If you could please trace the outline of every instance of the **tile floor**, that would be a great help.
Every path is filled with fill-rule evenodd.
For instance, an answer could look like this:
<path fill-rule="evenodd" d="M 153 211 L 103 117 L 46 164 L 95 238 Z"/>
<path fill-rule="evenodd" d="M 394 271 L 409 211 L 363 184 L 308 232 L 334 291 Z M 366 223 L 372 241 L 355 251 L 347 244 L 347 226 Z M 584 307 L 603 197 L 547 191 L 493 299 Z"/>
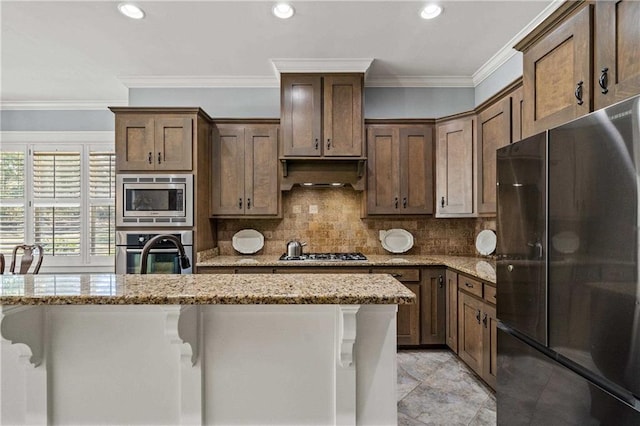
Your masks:
<path fill-rule="evenodd" d="M 477 378 L 471 370 L 451 352 L 445 349 L 428 350 L 399 350 L 397 355 L 398 365 L 398 425 L 409 426 L 434 425 L 454 425 L 487 426 L 496 424 L 496 404 L 495 395 L 492 390 Z"/>

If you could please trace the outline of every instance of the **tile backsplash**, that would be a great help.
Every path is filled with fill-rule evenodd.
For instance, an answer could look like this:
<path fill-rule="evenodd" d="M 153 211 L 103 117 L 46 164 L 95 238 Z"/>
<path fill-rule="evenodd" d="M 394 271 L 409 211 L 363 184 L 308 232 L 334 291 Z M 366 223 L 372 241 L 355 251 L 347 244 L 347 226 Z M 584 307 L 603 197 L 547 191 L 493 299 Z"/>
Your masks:
<path fill-rule="evenodd" d="M 358 251 L 367 254 L 387 254 L 379 240 L 379 231 L 402 227 L 414 235 L 414 247 L 405 254 L 415 254 L 477 255 L 475 247 L 475 236 L 483 229 L 495 229 L 495 218 L 437 219 L 431 217 L 415 216 L 399 218 L 374 218 L 360 219 L 362 193 L 349 188 L 323 188 L 315 189 L 295 187 L 290 191 L 283 193 L 283 219 L 218 219 L 218 235 L 219 251 L 221 255 L 233 255 L 238 254 L 232 247 L 232 237 L 239 230 L 249 228 L 256 229 L 265 236 L 265 246 L 258 254 L 278 255 L 285 252 L 287 242 L 295 238 L 308 244 L 304 247 L 304 252 L 347 252 Z"/>

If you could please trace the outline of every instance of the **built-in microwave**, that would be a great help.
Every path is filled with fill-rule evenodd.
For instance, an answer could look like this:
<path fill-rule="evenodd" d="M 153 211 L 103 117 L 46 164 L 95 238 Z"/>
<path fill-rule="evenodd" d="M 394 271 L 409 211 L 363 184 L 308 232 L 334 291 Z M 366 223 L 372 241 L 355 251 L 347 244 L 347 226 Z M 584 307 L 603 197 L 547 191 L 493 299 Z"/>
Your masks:
<path fill-rule="evenodd" d="M 170 226 L 193 226 L 193 175 L 189 174 L 119 174 L 116 178 L 116 226 L 151 226 L 155 227 Z"/>

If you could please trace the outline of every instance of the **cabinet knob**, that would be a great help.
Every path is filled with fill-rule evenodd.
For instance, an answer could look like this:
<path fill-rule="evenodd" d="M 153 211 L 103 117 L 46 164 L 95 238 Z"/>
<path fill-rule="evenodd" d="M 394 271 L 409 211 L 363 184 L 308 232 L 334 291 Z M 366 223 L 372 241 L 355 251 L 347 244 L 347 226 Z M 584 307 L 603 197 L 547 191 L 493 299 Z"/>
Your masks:
<path fill-rule="evenodd" d="M 319 141 L 316 137 L 315 142 L 315 150 L 318 150 L 319 148 Z"/>
<path fill-rule="evenodd" d="M 331 147 L 331 140 L 329 139 L 327 139 L 327 149 L 330 149 Z"/>
<path fill-rule="evenodd" d="M 513 265 L 508 265 L 507 268 L 508 272 L 512 272 L 514 268 Z"/>
<path fill-rule="evenodd" d="M 407 208 L 407 199 L 405 196 L 403 199 L 403 208 Z"/>
<path fill-rule="evenodd" d="M 152 164 L 152 152 L 149 152 L 148 155 L 148 163 L 151 164 Z"/>
<path fill-rule="evenodd" d="M 584 101 L 583 100 L 583 81 L 581 81 L 577 83 L 577 85 L 574 94 L 578 102 L 576 103 L 579 105 L 583 105 Z"/>
<path fill-rule="evenodd" d="M 161 164 L 161 154 L 162 153 L 158 152 L 158 164 Z"/>
<path fill-rule="evenodd" d="M 248 198 L 247 201 L 247 209 L 251 209 L 251 198 Z"/>
<path fill-rule="evenodd" d="M 599 85 L 601 88 L 601 93 L 603 94 L 607 94 L 608 92 L 608 68 L 606 67 L 601 70 L 601 76 L 600 76 L 598 81 Z"/>
<path fill-rule="evenodd" d="M 395 197 L 394 202 L 395 207 L 397 210 L 398 206 L 398 197 Z"/>
<path fill-rule="evenodd" d="M 240 209 L 242 209 L 242 198 L 239 198 L 238 207 Z"/>

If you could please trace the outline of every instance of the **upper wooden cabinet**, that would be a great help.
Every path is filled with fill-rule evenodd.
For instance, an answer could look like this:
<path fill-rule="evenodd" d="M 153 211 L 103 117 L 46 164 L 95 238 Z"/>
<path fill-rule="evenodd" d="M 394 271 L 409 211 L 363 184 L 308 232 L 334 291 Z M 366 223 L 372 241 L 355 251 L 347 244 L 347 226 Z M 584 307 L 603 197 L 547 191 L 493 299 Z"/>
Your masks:
<path fill-rule="evenodd" d="M 592 5 L 586 5 L 571 16 L 525 51 L 523 58 L 524 112 L 524 134 L 528 136 L 564 123 L 591 111 L 592 97 L 591 41 L 592 37 L 591 25 Z"/>
<path fill-rule="evenodd" d="M 511 143 L 512 139 L 512 99 L 509 95 L 498 102 L 481 111 L 478 115 L 477 122 L 477 169 L 476 178 L 477 210 L 479 214 L 493 214 L 497 213 L 496 202 L 496 186 L 497 182 L 496 171 L 496 150 Z"/>
<path fill-rule="evenodd" d="M 640 3 L 636 0 L 610 1 L 599 0 L 595 4 L 595 35 L 594 76 L 597 82 L 594 86 L 594 109 L 599 109 L 634 95 L 640 93 Z"/>
<path fill-rule="evenodd" d="M 211 165 L 212 175 L 211 215 L 216 217 L 261 216 L 277 216 L 280 212 L 280 193 L 278 183 L 278 167 L 277 142 L 278 126 L 274 124 L 238 124 L 218 124 L 214 130 L 212 153 L 213 160 Z"/>
<path fill-rule="evenodd" d="M 194 125 L 199 109 L 185 109 L 181 111 L 169 109 L 157 109 L 114 107 L 110 109 L 116 113 L 115 121 L 116 135 L 116 171 L 191 171 L 193 167 L 193 146 Z"/>
<path fill-rule="evenodd" d="M 363 111 L 363 74 L 281 74 L 281 116 L 283 157 L 361 157 L 363 153 L 364 116 Z"/>
<path fill-rule="evenodd" d="M 632 0 L 600 0 L 593 2 L 566 2 L 553 14 L 519 43 L 515 47 L 523 52 L 524 84 L 524 137 L 559 125 L 578 117 L 640 93 L 640 51 L 638 45 L 640 38 L 640 2 Z"/>
<path fill-rule="evenodd" d="M 476 118 L 472 115 L 439 122 L 437 126 L 436 167 L 436 217 L 466 217 L 475 215 L 473 200 L 473 181 L 473 163 L 475 140 L 475 134 L 474 129 Z"/>
<path fill-rule="evenodd" d="M 372 124 L 367 126 L 368 185 L 366 195 L 366 210 L 368 215 L 385 214 L 433 214 L 433 125 Z"/>

